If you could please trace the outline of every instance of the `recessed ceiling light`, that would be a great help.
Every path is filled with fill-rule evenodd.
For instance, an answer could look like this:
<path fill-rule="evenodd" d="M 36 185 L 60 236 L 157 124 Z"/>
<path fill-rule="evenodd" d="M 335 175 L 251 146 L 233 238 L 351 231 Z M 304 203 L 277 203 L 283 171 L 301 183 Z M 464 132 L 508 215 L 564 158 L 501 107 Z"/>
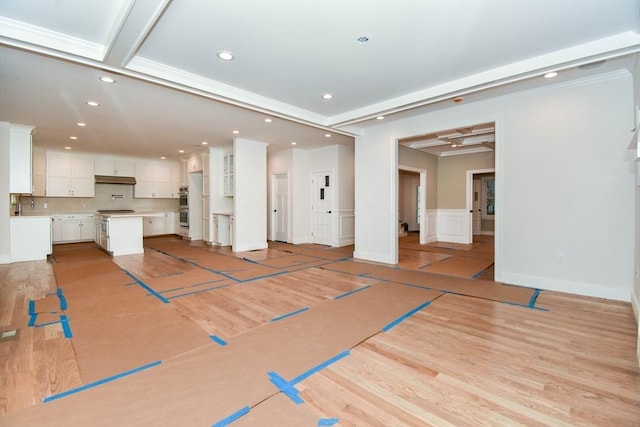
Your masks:
<path fill-rule="evenodd" d="M 382 120 L 386 117 L 382 116 L 377 116 L 376 119 L 378 120 Z"/>
<path fill-rule="evenodd" d="M 369 40 L 369 38 L 365 36 L 360 36 L 362 37 L 358 37 L 357 40 L 359 43 L 364 44 L 368 42 Z"/>
<path fill-rule="evenodd" d="M 98 107 L 100 104 L 98 102 L 92 101 L 87 101 L 86 104 L 93 107 Z"/>
<path fill-rule="evenodd" d="M 559 74 L 556 72 L 550 72 L 546 74 L 545 73 L 544 78 L 552 78 L 557 76 Z"/>
<path fill-rule="evenodd" d="M 180 149 L 182 150 L 179 150 L 179 153 L 184 153 L 184 150 Z"/>
<path fill-rule="evenodd" d="M 100 80 L 105 83 L 115 83 L 116 81 L 112 78 L 104 76 L 105 77 L 100 77 Z"/>
<path fill-rule="evenodd" d="M 208 145 L 208 142 L 204 141 L 200 143 L 203 145 Z"/>
<path fill-rule="evenodd" d="M 268 118 L 267 117 L 264 121 L 267 123 L 272 123 L 272 119 Z"/>
<path fill-rule="evenodd" d="M 322 98 L 326 100 L 334 99 L 333 98 L 334 96 L 333 95 L 329 93 L 326 93 L 322 95 Z"/>
<path fill-rule="evenodd" d="M 161 156 L 160 158 L 161 160 L 165 160 L 167 158 L 165 156 Z"/>
<path fill-rule="evenodd" d="M 87 126 L 86 123 L 80 122 L 79 123 L 78 121 L 77 126 L 81 127 L 85 127 Z"/>
<path fill-rule="evenodd" d="M 64 149 L 67 150 L 71 150 L 71 147 L 67 146 L 65 146 Z"/>
<path fill-rule="evenodd" d="M 456 144 L 452 144 L 451 146 L 452 148 L 456 148 L 458 146 Z"/>
<path fill-rule="evenodd" d="M 217 53 L 217 57 L 221 60 L 226 61 L 233 61 L 235 57 L 234 56 L 231 52 L 223 50 L 224 51 L 220 51 Z"/>
<path fill-rule="evenodd" d="M 291 142 L 291 145 L 297 145 L 297 142 Z"/>
<path fill-rule="evenodd" d="M 331 136 L 331 134 L 328 134 L 328 133 L 324 135 L 326 138 L 330 138 Z"/>
<path fill-rule="evenodd" d="M 76 136 L 70 136 L 69 139 L 73 140 L 77 140 L 79 138 Z"/>
<path fill-rule="evenodd" d="M 233 130 L 232 133 L 234 134 L 238 134 L 241 133 L 237 130 Z"/>

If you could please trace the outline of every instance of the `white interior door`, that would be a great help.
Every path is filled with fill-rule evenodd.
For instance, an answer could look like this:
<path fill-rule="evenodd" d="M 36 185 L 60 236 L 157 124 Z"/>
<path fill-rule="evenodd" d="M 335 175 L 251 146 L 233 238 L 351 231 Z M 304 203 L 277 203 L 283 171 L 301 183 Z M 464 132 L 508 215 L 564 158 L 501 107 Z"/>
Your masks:
<path fill-rule="evenodd" d="M 272 209 L 271 224 L 272 236 L 272 240 L 286 242 L 288 241 L 288 176 L 286 172 L 282 173 L 272 174 L 272 204 L 271 202 Z"/>
<path fill-rule="evenodd" d="M 331 235 L 332 231 L 331 222 L 331 218 L 333 207 L 333 187 L 335 184 L 333 177 L 333 173 L 329 171 L 323 172 L 315 172 L 312 174 L 311 217 L 311 239 L 313 243 L 327 245 L 331 245 Z"/>

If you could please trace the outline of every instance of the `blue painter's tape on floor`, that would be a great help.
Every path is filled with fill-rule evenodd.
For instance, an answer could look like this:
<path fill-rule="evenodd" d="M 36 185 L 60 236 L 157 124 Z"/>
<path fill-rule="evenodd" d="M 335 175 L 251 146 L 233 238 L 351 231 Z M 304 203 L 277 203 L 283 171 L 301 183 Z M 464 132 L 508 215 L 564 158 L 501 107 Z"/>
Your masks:
<path fill-rule="evenodd" d="M 341 299 L 348 296 L 362 291 L 367 289 L 371 287 L 370 285 L 366 285 L 366 286 L 353 290 L 337 296 L 334 299 L 336 300 Z"/>
<path fill-rule="evenodd" d="M 319 420 L 317 426 L 320 427 L 328 426 L 332 426 L 338 423 L 340 419 L 336 418 L 322 418 L 320 419 Z"/>
<path fill-rule="evenodd" d="M 550 311 L 550 309 L 539 307 L 532 306 L 528 305 L 519 304 L 510 302 L 503 302 L 501 303 L 513 306 L 526 308 L 535 310 L 544 311 Z"/>
<path fill-rule="evenodd" d="M 295 404 L 301 404 L 305 401 L 299 396 L 299 392 L 292 383 L 287 381 L 275 372 L 269 372 L 268 375 L 271 382 L 283 393 L 292 400 Z"/>
<path fill-rule="evenodd" d="M 66 299 L 63 294 L 62 289 L 58 288 L 57 291 L 57 295 L 59 299 L 60 305 L 60 309 L 63 310 L 67 310 L 67 303 Z"/>
<path fill-rule="evenodd" d="M 270 321 L 273 322 L 278 321 L 295 315 L 306 311 L 310 309 L 308 307 L 304 307 L 304 308 L 279 316 L 275 317 Z"/>
<path fill-rule="evenodd" d="M 30 313 L 29 323 L 28 321 L 28 326 L 31 327 L 35 325 L 36 324 L 37 314 L 35 313 L 31 314 Z"/>
<path fill-rule="evenodd" d="M 224 427 L 235 421 L 250 411 L 250 407 L 249 406 L 245 406 L 245 407 L 236 412 L 220 421 L 212 425 L 212 427 Z"/>
<path fill-rule="evenodd" d="M 295 403 L 298 404 L 304 403 L 304 400 L 299 396 L 299 392 L 295 387 L 295 385 L 317 372 L 345 357 L 350 354 L 349 350 L 346 350 L 311 369 L 301 374 L 290 381 L 286 381 L 285 379 L 275 372 L 269 372 L 268 375 L 270 380 L 275 386 Z"/>
<path fill-rule="evenodd" d="M 30 315 L 34 315 L 35 313 L 35 301 L 33 300 L 29 300 L 28 309 L 28 314 Z"/>
<path fill-rule="evenodd" d="M 221 338 L 215 335 L 211 335 L 210 338 L 215 342 L 222 346 L 226 346 L 227 344 L 227 342 Z"/>
<path fill-rule="evenodd" d="M 65 338 L 71 338 L 73 337 L 70 326 L 69 325 L 69 320 L 66 315 L 62 314 L 61 316 L 60 314 L 60 319 L 62 326 Z"/>
<path fill-rule="evenodd" d="M 122 271 L 124 272 L 130 277 L 139 285 L 149 292 L 152 295 L 159 299 L 164 303 L 169 303 L 169 301 L 164 297 L 158 293 L 153 289 L 128 271 L 123 269 Z"/>
<path fill-rule="evenodd" d="M 427 302 L 415 308 L 392 322 L 386 326 L 381 330 L 384 332 L 386 332 L 411 316 L 426 307 L 430 305 L 430 301 L 427 301 Z"/>
<path fill-rule="evenodd" d="M 146 365 L 111 376 L 95 382 L 89 383 L 84 385 L 61 393 L 46 397 L 42 402 L 45 403 L 65 397 L 88 389 L 93 388 L 102 384 L 113 381 L 123 377 L 128 376 L 161 364 L 161 361 L 157 361 Z"/>
<path fill-rule="evenodd" d="M 531 308 L 534 308 L 536 300 L 539 295 L 541 291 L 540 289 L 535 289 L 533 294 L 530 299 L 528 306 Z"/>

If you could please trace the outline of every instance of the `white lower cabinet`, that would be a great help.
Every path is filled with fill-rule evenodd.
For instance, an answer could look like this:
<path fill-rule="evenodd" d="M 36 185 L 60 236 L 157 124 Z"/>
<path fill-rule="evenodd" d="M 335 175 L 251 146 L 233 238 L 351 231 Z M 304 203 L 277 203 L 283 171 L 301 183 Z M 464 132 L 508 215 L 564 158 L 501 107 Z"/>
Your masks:
<path fill-rule="evenodd" d="M 165 218 L 164 214 L 159 213 L 146 216 L 143 216 L 143 237 L 155 236 L 165 234 Z"/>
<path fill-rule="evenodd" d="M 52 217 L 53 221 L 52 226 L 53 243 L 66 243 L 88 241 L 95 241 L 96 233 L 94 214 L 59 214 Z"/>
<path fill-rule="evenodd" d="M 176 212 L 159 212 L 157 213 L 148 214 L 143 216 L 143 236 L 146 237 L 169 234 L 176 234 Z"/>
<path fill-rule="evenodd" d="M 212 214 L 212 244 L 222 246 L 227 246 L 231 245 L 230 222 L 230 216 L 222 214 Z"/>

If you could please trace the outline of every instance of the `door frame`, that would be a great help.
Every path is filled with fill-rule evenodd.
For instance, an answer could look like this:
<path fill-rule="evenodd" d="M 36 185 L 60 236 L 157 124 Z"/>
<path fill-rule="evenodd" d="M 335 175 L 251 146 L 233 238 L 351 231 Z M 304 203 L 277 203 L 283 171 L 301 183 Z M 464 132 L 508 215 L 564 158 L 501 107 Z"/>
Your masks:
<path fill-rule="evenodd" d="M 276 199 L 276 187 L 277 189 L 276 181 L 278 176 L 284 175 L 286 180 L 287 202 L 287 219 L 285 225 L 286 242 L 290 242 L 290 221 L 291 203 L 290 196 L 291 192 L 290 185 L 289 173 L 286 169 L 285 171 L 277 171 L 270 174 L 271 178 L 270 182 L 271 188 L 269 212 L 270 212 L 269 219 L 270 233 L 269 231 L 270 240 L 276 241 L 275 212 L 273 212 L 277 204 Z"/>
<path fill-rule="evenodd" d="M 473 180 L 475 174 L 494 173 L 495 175 L 495 167 L 493 168 L 480 169 L 468 170 L 466 172 L 467 177 L 466 184 L 466 213 L 468 221 L 468 234 L 466 237 L 467 241 L 463 243 L 469 244 L 473 243 Z"/>
<path fill-rule="evenodd" d="M 419 179 L 421 192 L 421 206 L 417 206 L 420 210 L 419 239 L 420 244 L 427 244 L 427 234 L 428 228 L 426 223 L 428 218 L 427 213 L 427 191 L 426 193 L 427 185 L 427 173 L 426 169 L 417 168 L 403 165 L 398 165 L 398 175 L 399 175 L 399 171 L 418 173 L 420 177 Z M 398 176 L 396 190 L 396 195 L 398 195 L 400 190 L 399 176 Z M 396 197 L 396 212 L 398 209 L 399 197 Z M 398 237 L 398 227 L 396 227 L 396 240 Z"/>

